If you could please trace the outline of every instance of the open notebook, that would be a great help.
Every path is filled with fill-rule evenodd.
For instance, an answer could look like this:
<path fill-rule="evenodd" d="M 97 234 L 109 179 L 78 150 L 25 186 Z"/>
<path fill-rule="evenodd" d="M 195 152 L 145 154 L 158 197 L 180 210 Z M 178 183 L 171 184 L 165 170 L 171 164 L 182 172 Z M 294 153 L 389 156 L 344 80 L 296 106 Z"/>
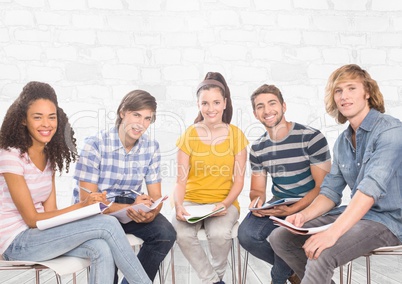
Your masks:
<path fill-rule="evenodd" d="M 274 224 L 284 227 L 290 231 L 296 234 L 306 235 L 315 234 L 326 230 L 333 224 L 331 223 L 323 226 L 307 228 L 294 226 L 293 224 L 289 222 L 271 215 L 269 218 L 274 221 Z"/>
<path fill-rule="evenodd" d="M 184 216 L 187 222 L 190 223 L 194 223 L 198 222 L 215 214 L 224 210 L 224 207 L 219 208 L 216 210 L 214 210 L 215 206 L 215 204 L 201 204 L 199 205 L 193 205 L 185 206 L 186 211 L 191 215 L 189 216 Z"/>
<path fill-rule="evenodd" d="M 64 224 L 71 222 L 88 217 L 101 213 L 111 206 L 113 202 L 112 202 L 107 205 L 103 203 L 98 202 L 84 207 L 79 209 L 74 210 L 48 219 L 42 220 L 36 222 L 37 227 L 39 230 L 43 230 Z"/>
<path fill-rule="evenodd" d="M 131 207 L 132 208 L 136 211 L 140 210 L 144 212 L 148 212 L 153 210 L 162 202 L 163 202 L 168 199 L 168 195 L 166 195 L 154 201 L 154 203 L 149 207 L 141 203 L 139 204 L 135 204 L 124 208 L 118 211 L 113 212 L 108 215 L 110 215 L 116 217 L 121 223 L 125 224 L 133 220 L 127 216 L 127 209 Z"/>

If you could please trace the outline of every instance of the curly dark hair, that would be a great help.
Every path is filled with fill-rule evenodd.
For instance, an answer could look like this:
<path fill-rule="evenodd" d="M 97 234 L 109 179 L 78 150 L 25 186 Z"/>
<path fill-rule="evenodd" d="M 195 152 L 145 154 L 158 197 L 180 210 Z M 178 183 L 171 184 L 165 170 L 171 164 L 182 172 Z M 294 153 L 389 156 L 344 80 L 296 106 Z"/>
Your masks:
<path fill-rule="evenodd" d="M 27 153 L 29 148 L 33 145 L 32 139 L 24 123 L 27 119 L 27 111 L 32 103 L 39 99 L 49 100 L 56 106 L 57 112 L 57 130 L 50 142 L 46 144 L 44 151 L 48 160 L 50 161 L 51 168 L 56 171 L 62 172 L 65 164 L 66 172 L 68 172 L 70 163 L 77 161 L 76 140 L 74 137 L 74 132 L 63 109 L 58 106 L 57 97 L 55 91 L 50 85 L 45 83 L 32 81 L 26 84 L 18 98 L 13 103 L 9 108 L 3 121 L 0 131 L 0 148 L 3 149 L 15 148 L 20 150 L 21 156 L 25 153 Z"/>

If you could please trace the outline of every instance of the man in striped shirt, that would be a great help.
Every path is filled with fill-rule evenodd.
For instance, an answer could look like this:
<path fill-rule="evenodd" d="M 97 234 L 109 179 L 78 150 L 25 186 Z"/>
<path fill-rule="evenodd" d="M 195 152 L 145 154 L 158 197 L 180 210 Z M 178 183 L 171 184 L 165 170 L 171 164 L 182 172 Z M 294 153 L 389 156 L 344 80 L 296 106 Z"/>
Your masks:
<path fill-rule="evenodd" d="M 270 202 L 284 198 L 302 198 L 298 201 L 290 205 L 278 205 L 270 209 L 252 211 L 243 221 L 240 226 L 238 235 L 240 243 L 250 253 L 272 265 L 271 276 L 273 284 L 283 284 L 288 280 L 292 283 L 300 283 L 300 281 L 287 264 L 274 253 L 267 239 L 272 231 L 276 228 L 269 216 L 284 218 L 307 207 L 319 193 L 321 183 L 330 169 L 331 157 L 326 139 L 320 131 L 294 122 L 286 121 L 285 117 L 286 105 L 280 91 L 276 86 L 264 84 L 252 94 L 251 100 L 255 117 L 264 125 L 266 132 L 252 144 L 249 157 L 252 171 L 250 194 L 250 207 L 261 207 L 266 201 Z M 268 200 L 266 191 L 268 172 L 272 179 L 271 196 Z"/>

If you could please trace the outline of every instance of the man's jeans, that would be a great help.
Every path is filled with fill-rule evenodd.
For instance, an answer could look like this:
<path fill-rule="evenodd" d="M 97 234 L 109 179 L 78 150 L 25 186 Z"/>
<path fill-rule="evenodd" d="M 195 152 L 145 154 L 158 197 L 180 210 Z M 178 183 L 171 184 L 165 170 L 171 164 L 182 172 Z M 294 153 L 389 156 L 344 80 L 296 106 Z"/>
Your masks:
<path fill-rule="evenodd" d="M 153 281 L 157 273 L 160 264 L 164 259 L 167 254 L 168 254 L 176 239 L 176 232 L 171 224 L 162 214 L 158 214 L 152 222 L 148 223 L 142 223 L 130 222 L 126 224 L 121 224 L 124 230 L 128 234 L 132 234 L 144 240 L 144 242 L 137 256 L 149 278 Z M 122 284 L 128 283 L 124 277 Z"/>
<path fill-rule="evenodd" d="M 277 284 L 281 284 L 286 283 L 286 281 L 293 273 L 292 269 L 278 256 L 274 252 L 270 244 L 267 239 L 274 229 L 278 228 L 269 217 L 258 217 L 251 215 L 245 218 L 239 226 L 238 237 L 240 243 L 243 248 L 256 257 L 271 264 L 272 265 L 271 272 L 272 283 Z"/>
<path fill-rule="evenodd" d="M 306 256 L 303 246 L 305 242 L 310 236 L 294 234 L 284 228 L 278 228 L 271 234 L 270 241 L 275 252 L 282 257 L 302 280 L 302 284 L 318 283 L 323 284 L 333 283 L 331 279 L 334 273 L 334 269 L 379 247 L 388 246 L 400 245 L 401 243 L 395 235 L 384 225 L 373 221 L 365 220 L 361 220 L 338 239 L 338 240 L 333 246 L 324 250 L 317 259 L 309 260 Z M 334 215 L 330 216 L 326 215 L 312 220 L 306 223 L 304 227 L 315 227 L 320 226 L 334 222 L 339 215 Z"/>

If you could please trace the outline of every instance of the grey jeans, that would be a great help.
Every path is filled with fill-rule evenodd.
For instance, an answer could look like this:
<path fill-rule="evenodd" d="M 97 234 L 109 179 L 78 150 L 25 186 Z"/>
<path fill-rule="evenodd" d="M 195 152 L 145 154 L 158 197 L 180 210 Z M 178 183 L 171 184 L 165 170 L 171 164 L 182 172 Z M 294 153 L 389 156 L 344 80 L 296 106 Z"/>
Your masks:
<path fill-rule="evenodd" d="M 324 250 L 318 258 L 314 260 L 308 260 L 302 247 L 309 236 L 302 235 L 296 235 L 283 228 L 275 229 L 271 234 L 269 240 L 272 247 L 276 254 L 280 256 L 295 272 L 302 280 L 301 284 L 323 284 L 332 283 L 331 279 L 334 273 L 334 269 L 379 247 L 388 246 L 400 245 L 401 241 L 386 227 L 383 224 L 367 220 L 361 220 L 352 227 L 352 228 L 339 238 L 335 245 Z M 315 227 L 334 222 L 339 215 L 318 217 L 306 223 L 304 227 Z"/>
<path fill-rule="evenodd" d="M 203 284 L 208 283 L 208 284 L 220 281 L 223 277 L 226 269 L 228 255 L 230 251 L 232 243 L 232 239 L 231 234 L 233 226 L 237 221 L 239 217 L 238 209 L 232 205 L 227 210 L 227 215 L 215 217 L 210 217 L 194 224 L 190 224 L 186 222 L 177 220 L 174 215 L 172 223 L 177 232 L 177 242 L 183 254 L 197 273 Z M 209 251 L 211 255 L 211 260 L 209 260 L 206 253 L 203 249 L 197 237 L 197 232 L 204 227 L 208 242 Z M 183 205 L 194 205 L 194 203 L 186 202 Z"/>

